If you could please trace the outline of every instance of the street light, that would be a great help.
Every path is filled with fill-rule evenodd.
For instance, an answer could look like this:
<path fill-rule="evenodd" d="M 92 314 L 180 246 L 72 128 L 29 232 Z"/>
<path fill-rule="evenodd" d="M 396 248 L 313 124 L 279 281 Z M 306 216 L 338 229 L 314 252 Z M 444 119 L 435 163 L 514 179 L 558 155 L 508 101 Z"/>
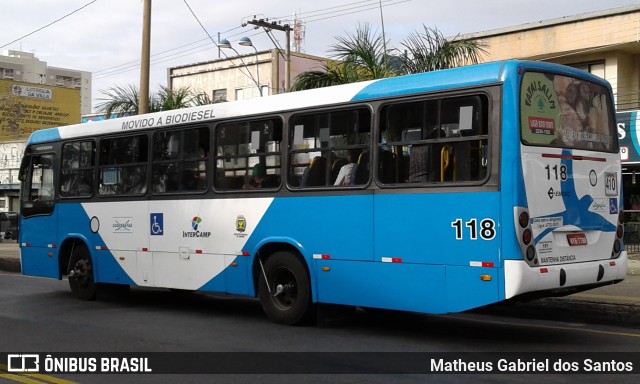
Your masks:
<path fill-rule="evenodd" d="M 257 48 L 253 45 L 251 39 L 248 37 L 243 37 L 239 40 L 238 44 L 243 46 L 247 46 L 251 47 L 255 50 L 256 72 L 258 86 L 260 97 L 262 97 L 262 89 L 260 84 L 259 73 L 259 63 L 258 52 Z"/>
<path fill-rule="evenodd" d="M 257 49 L 253 45 L 251 40 L 247 37 L 244 37 L 239 40 L 239 44 L 243 46 L 249 46 L 253 47 L 256 53 L 256 69 L 257 81 L 247 69 L 249 76 L 253 81 L 256 85 L 258 89 L 260 97 L 262 97 L 262 90 L 259 79 L 259 70 L 258 53 Z M 232 47 L 231 43 L 226 39 L 222 39 L 217 44 L 219 48 L 230 49 L 234 51 L 245 67 L 247 66 L 242 59 L 240 55 L 236 49 Z"/>
<path fill-rule="evenodd" d="M 234 50 L 238 55 L 238 52 L 234 49 L 232 47 L 230 42 L 226 39 L 221 39 L 217 44 L 217 46 L 220 48 L 228 48 Z"/>

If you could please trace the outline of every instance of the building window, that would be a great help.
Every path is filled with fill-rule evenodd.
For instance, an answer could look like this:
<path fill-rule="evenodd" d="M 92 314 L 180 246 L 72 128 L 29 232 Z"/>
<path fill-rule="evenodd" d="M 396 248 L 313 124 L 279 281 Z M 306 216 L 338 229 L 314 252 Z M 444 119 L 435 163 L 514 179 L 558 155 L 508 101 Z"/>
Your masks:
<path fill-rule="evenodd" d="M 68 88 L 76 87 L 80 87 L 81 81 L 81 79 L 71 77 L 67 76 L 61 76 L 57 75 L 55 78 L 55 85 L 59 86 L 70 87 Z"/>
<path fill-rule="evenodd" d="M 595 63 L 585 63 L 573 65 L 570 65 L 573 67 L 584 71 L 604 79 L 605 77 L 605 64 L 602 62 L 597 62 Z"/>
<path fill-rule="evenodd" d="M 260 97 L 260 90 L 256 86 L 252 86 L 247 88 L 240 88 L 235 90 L 235 94 L 236 96 L 235 100 L 239 101 L 240 100 L 250 99 L 253 98 Z M 263 96 L 267 96 L 268 92 L 268 86 L 260 86 L 263 91 Z"/>
<path fill-rule="evenodd" d="M 226 101 L 227 97 L 227 90 L 225 89 L 215 89 L 217 90 L 213 90 L 212 97 L 212 101 L 215 102 L 219 102 Z"/>
<path fill-rule="evenodd" d="M 12 69 L 0 69 L 0 73 L 2 74 L 2 78 L 5 79 L 10 79 L 10 80 L 14 79 L 14 70 Z"/>

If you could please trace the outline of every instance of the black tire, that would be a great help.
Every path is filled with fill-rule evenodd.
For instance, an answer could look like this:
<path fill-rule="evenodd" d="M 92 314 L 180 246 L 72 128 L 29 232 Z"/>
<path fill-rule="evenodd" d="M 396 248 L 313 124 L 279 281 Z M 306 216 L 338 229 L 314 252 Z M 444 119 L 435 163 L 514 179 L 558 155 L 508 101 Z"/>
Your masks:
<path fill-rule="evenodd" d="M 259 297 L 263 310 L 271 321 L 279 324 L 294 325 L 299 324 L 307 319 L 312 311 L 310 280 L 305 266 L 299 259 L 289 252 L 277 252 L 268 258 L 264 264 L 264 273 L 260 269 L 259 284 Z M 283 289 L 280 294 L 276 295 L 279 284 Z M 266 284 L 268 280 L 270 291 Z"/>
<path fill-rule="evenodd" d="M 97 288 L 94 278 L 93 267 L 91 257 L 87 248 L 83 245 L 77 245 L 71 259 L 69 274 L 68 279 L 71 290 L 78 299 L 86 301 L 95 300 L 96 296 Z"/>

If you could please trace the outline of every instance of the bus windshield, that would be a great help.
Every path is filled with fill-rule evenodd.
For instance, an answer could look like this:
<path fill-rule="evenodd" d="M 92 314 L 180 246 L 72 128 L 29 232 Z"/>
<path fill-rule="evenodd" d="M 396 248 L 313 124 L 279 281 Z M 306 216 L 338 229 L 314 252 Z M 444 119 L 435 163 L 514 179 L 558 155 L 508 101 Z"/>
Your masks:
<path fill-rule="evenodd" d="M 613 152 L 618 152 L 616 137 L 617 132 L 613 119 L 612 106 L 608 90 L 601 85 L 570 77 L 545 73 L 531 72 L 526 72 L 523 77 L 520 94 L 521 132 L 522 142 L 526 145 L 542 146 L 573 149 L 580 149 Z"/>

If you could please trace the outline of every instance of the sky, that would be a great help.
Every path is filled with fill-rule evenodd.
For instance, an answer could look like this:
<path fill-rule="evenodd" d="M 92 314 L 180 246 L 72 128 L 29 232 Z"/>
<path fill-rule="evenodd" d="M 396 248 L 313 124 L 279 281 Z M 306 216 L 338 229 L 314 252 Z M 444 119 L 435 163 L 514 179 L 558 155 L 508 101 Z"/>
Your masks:
<path fill-rule="evenodd" d="M 320 2 L 315 0 L 152 0 L 150 88 L 152 92 L 167 84 L 167 68 L 219 59 L 218 50 L 213 41 L 218 35 L 229 40 L 240 54 L 254 53 L 252 48 L 238 46 L 237 41 L 243 37 L 250 37 L 257 50 L 273 49 L 274 44 L 263 30 L 243 23 L 256 17 L 293 25 L 294 14 L 304 22 L 305 32 L 301 47 L 304 53 L 320 56 L 329 56 L 336 36 L 354 32 L 359 24 L 367 23 L 375 30 L 381 33 L 383 23 L 386 38 L 391 47 L 401 48 L 401 42 L 413 32 L 422 31 L 424 26 L 438 29 L 446 36 L 484 31 L 608 9 L 640 4 L 640 0 L 538 0 L 534 1 L 509 0 L 325 0 Z M 21 0 L 2 0 L 0 16 L 0 51 L 5 56 L 8 50 L 30 52 L 50 66 L 91 72 L 94 104 L 104 97 L 103 92 L 114 86 L 138 85 L 140 81 L 140 66 L 143 4 L 142 0 L 38 0 L 37 4 Z M 274 31 L 275 41 L 284 47 L 285 32 Z"/>

